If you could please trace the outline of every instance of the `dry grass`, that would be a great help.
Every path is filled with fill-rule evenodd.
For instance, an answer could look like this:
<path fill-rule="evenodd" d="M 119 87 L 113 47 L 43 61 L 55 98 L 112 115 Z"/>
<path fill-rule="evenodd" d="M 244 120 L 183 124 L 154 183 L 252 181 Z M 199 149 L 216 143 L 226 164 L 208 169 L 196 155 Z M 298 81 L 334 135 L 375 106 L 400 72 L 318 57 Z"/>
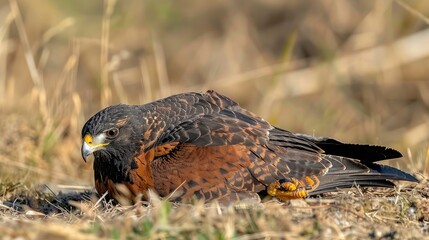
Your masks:
<path fill-rule="evenodd" d="M 393 239 L 415 238 L 419 239 L 429 231 L 429 212 L 427 195 L 428 191 L 428 182 L 424 181 L 416 187 L 402 186 L 402 190 L 392 190 L 356 189 L 327 195 L 322 198 L 298 200 L 285 204 L 272 200 L 257 204 L 244 202 L 225 208 L 212 204 L 206 205 L 196 202 L 192 204 L 173 204 L 153 196 L 150 202 L 145 202 L 129 207 L 122 207 L 96 200 L 68 201 L 74 208 L 69 210 L 70 205 L 64 206 L 65 200 L 60 204 L 48 196 L 39 196 L 40 200 L 38 208 L 32 203 L 26 202 L 30 207 L 19 208 L 20 213 L 6 205 L 0 205 L 4 212 L 0 216 L 2 223 L 0 230 L 11 236 L 20 236 L 32 239 L 40 239 L 45 237 L 81 239 L 94 238 L 111 238 L 118 239 L 148 237 L 152 239 L 179 238 L 218 239 L 259 239 L 263 238 L 312 239 Z M 50 216 L 32 209 L 49 209 Z M 15 199 L 15 207 L 22 198 L 19 200 Z M 34 197 L 34 192 L 27 193 Z"/>
<path fill-rule="evenodd" d="M 421 238 L 428 233 L 429 210 L 427 177 L 429 173 L 429 83 L 429 54 L 428 43 L 429 1 L 299 1 L 233 1 L 221 0 L 209 2 L 180 1 L 61 1 L 1 0 L 0 5 L 0 198 L 0 235 L 5 239 L 74 238 L 155 238 L 230 239 L 292 238 L 315 239 L 384 239 Z M 246 204 L 224 209 L 214 206 L 169 204 L 154 197 L 148 206 L 119 207 L 90 200 L 72 203 L 72 212 L 68 201 L 58 204 L 58 190 L 65 190 L 64 184 L 82 188 L 93 186 L 91 164 L 84 164 L 80 156 L 80 129 L 87 118 L 102 107 L 119 102 L 142 103 L 183 91 L 204 91 L 210 88 L 222 92 L 276 125 L 297 132 L 335 137 L 344 141 L 389 145 L 404 153 L 406 158 L 388 163 L 421 174 L 422 182 L 416 187 L 382 191 L 356 190 L 329 195 L 322 199 L 311 199 L 284 204 L 271 201 L 259 205 Z M 9 200 L 15 195 L 33 200 L 21 212 L 10 208 Z M 58 209 L 49 215 L 42 214 L 43 207 Z"/>

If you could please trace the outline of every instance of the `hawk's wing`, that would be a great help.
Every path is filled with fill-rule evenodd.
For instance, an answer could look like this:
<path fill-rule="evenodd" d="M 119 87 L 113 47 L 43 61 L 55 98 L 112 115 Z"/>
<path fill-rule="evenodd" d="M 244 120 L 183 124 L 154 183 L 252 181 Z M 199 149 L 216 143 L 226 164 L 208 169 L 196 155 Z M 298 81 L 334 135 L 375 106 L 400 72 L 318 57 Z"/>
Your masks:
<path fill-rule="evenodd" d="M 372 160 L 370 155 L 360 161 L 352 158 L 359 157 L 360 147 L 368 152 L 375 151 L 389 158 L 396 156 L 391 150 L 377 147 L 346 144 L 325 139 L 318 139 L 303 135 L 298 135 L 272 126 L 263 119 L 240 107 L 231 100 L 212 91 L 206 95 L 191 95 L 192 105 L 182 99 L 170 98 L 169 101 L 181 103 L 182 108 L 163 107 L 171 112 L 161 112 L 162 115 L 170 115 L 174 121 L 170 121 L 163 129 L 151 146 L 146 149 L 144 154 L 154 157 L 150 164 L 150 173 L 153 177 L 154 187 L 162 196 L 167 196 L 174 191 L 173 201 L 194 196 L 208 201 L 214 199 L 236 200 L 243 196 L 247 198 L 265 190 L 271 182 L 292 177 L 302 180 L 309 176 L 320 177 L 320 186 L 311 189 L 315 194 L 333 190 L 339 187 L 350 187 L 356 184 L 380 186 L 393 186 L 387 179 L 413 179 L 408 175 L 401 175 L 402 171 L 386 167 L 381 168 L 371 162 L 385 159 L 377 155 Z M 139 167 L 137 173 L 140 177 L 140 171 L 145 167 Z M 328 151 L 324 151 L 325 146 Z"/>
<path fill-rule="evenodd" d="M 224 108 L 204 115 L 196 114 L 190 117 L 167 126 L 147 152 L 154 151 L 155 158 L 151 163 L 151 169 L 156 189 L 161 195 L 165 196 L 177 189 L 175 199 L 185 198 L 194 195 L 207 200 L 226 196 L 236 198 L 243 194 L 247 196 L 265 190 L 267 185 L 273 181 L 283 179 L 288 176 L 312 174 L 321 174 L 330 164 L 321 162 L 321 151 L 316 145 L 289 132 L 273 128 L 269 123 L 236 105 L 229 105 Z"/>
<path fill-rule="evenodd" d="M 255 119 L 238 112 L 233 111 L 229 109 L 223 109 L 221 111 L 207 115 L 198 116 L 187 119 L 174 125 L 169 126 L 160 136 L 154 145 L 160 145 L 172 142 L 189 143 L 194 145 L 203 147 L 208 146 L 218 146 L 243 144 L 247 146 L 258 144 L 267 144 L 269 131 L 272 127 L 266 122 L 260 119 Z"/>

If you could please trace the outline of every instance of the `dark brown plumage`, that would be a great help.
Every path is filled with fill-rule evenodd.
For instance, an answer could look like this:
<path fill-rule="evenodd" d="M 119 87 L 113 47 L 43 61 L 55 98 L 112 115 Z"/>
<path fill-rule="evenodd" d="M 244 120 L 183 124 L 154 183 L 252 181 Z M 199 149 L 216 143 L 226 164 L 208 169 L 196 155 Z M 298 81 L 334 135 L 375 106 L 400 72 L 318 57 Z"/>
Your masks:
<path fill-rule="evenodd" d="M 89 119 L 83 128 L 82 133 L 83 142 L 82 153 L 84 160 L 89 154 L 94 154 L 94 172 L 96 189 L 100 195 L 108 191 L 110 197 L 117 198 L 126 195 L 117 184 L 125 185 L 130 194 L 125 197 L 132 199 L 140 194 L 144 199 L 148 189 L 153 189 L 162 197 L 169 197 L 173 202 L 194 197 L 208 201 L 215 199 L 226 203 L 245 198 L 258 197 L 258 194 L 268 194 L 284 200 L 301 198 L 355 185 L 370 186 L 393 187 L 391 180 L 417 181 L 413 176 L 394 168 L 373 163 L 380 160 L 402 157 L 400 153 L 393 149 L 377 146 L 346 144 L 327 138 L 315 138 L 307 135 L 297 134 L 271 126 L 268 122 L 241 107 L 232 100 L 213 91 L 206 93 L 187 93 L 176 95 L 141 106 L 117 105 L 109 107 L 99 112 Z"/>

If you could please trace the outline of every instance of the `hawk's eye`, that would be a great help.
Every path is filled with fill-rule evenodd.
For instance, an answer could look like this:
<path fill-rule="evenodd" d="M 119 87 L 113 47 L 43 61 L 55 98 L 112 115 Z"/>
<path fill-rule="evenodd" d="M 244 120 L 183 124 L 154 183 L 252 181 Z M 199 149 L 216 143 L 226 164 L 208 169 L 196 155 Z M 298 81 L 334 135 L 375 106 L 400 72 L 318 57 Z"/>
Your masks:
<path fill-rule="evenodd" d="M 119 129 L 117 128 L 112 128 L 110 129 L 105 132 L 106 137 L 110 138 L 114 138 L 117 137 L 118 133 L 119 135 Z"/>

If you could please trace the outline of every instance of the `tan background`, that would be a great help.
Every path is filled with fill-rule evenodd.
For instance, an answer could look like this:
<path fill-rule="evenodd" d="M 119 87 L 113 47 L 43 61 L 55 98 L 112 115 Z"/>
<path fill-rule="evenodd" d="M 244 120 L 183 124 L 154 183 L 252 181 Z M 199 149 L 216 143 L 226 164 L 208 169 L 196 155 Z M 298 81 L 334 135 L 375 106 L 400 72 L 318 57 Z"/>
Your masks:
<path fill-rule="evenodd" d="M 47 182 L 77 185 L 92 185 L 91 164 L 84 164 L 80 156 L 80 130 L 86 119 L 103 107 L 119 102 L 141 104 L 179 92 L 214 89 L 228 96 L 278 126 L 295 132 L 334 137 L 343 141 L 386 145 L 399 149 L 407 158 L 389 163 L 396 166 L 427 173 L 427 149 L 429 129 L 429 18 L 429 1 L 384 1 L 280 0 L 238 1 L 165 1 L 104 1 L 74 1 L 34 0 L 6 1 L 0 2 L 0 170 L 2 179 L 17 179 L 24 182 L 38 184 Z"/>

